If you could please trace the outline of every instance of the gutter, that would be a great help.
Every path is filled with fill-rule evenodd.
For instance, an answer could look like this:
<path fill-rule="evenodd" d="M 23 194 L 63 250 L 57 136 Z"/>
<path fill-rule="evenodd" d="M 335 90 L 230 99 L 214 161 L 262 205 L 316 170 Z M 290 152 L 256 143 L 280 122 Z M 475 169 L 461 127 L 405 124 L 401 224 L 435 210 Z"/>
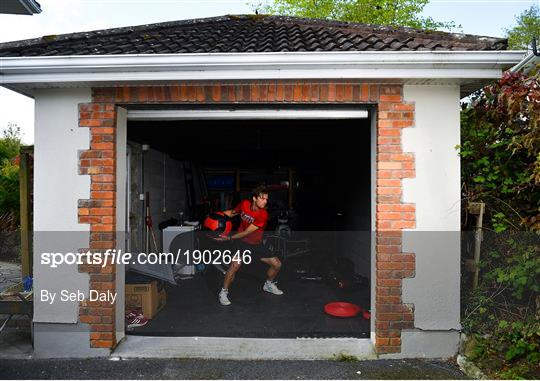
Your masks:
<path fill-rule="evenodd" d="M 10 14 L 25 15 L 31 15 L 42 12 L 40 5 L 37 1 L 33 0 L 1 0 L 4 4 L 1 8 L 0 13 Z"/>
<path fill-rule="evenodd" d="M 21 4 L 22 5 L 27 9 L 30 14 L 38 14 L 42 12 L 40 5 L 37 1 L 33 0 L 19 0 Z"/>
<path fill-rule="evenodd" d="M 533 53 L 531 53 L 522 59 L 519 63 L 508 70 L 510 72 L 517 72 L 523 69 L 524 72 L 526 73 L 533 67 L 537 64 L 540 63 L 540 58 Z"/>
<path fill-rule="evenodd" d="M 104 85 L 136 81 L 219 80 L 272 79 L 356 79 L 367 78 L 390 79 L 431 79 L 436 78 L 459 79 L 476 79 L 499 78 L 503 71 L 520 61 L 525 51 L 478 51 L 462 52 L 448 51 L 380 52 L 290 52 L 173 54 L 68 56 L 20 57 L 0 57 L 0 84 L 9 86 L 20 85 L 68 84 L 73 85 L 79 83 Z"/>

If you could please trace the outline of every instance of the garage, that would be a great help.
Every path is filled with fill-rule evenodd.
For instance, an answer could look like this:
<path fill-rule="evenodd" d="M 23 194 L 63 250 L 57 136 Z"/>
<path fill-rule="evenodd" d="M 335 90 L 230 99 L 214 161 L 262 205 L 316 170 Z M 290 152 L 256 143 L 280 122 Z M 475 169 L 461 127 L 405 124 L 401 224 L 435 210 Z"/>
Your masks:
<path fill-rule="evenodd" d="M 218 259 L 190 266 L 185 255 L 174 265 L 127 266 L 126 271 L 126 288 L 133 282 L 150 282 L 139 274 L 162 275 L 170 280 L 157 282 L 166 294 L 166 302 L 144 326 L 132 327 L 126 321 L 126 334 L 139 336 L 269 338 L 370 338 L 371 218 L 371 108 L 367 105 L 359 107 L 276 107 L 262 105 L 255 108 L 236 105 L 216 108 L 128 109 L 127 134 L 127 238 L 126 247 L 129 252 L 153 251 L 165 253 L 207 248 L 206 232 L 200 229 L 206 216 L 213 212 L 232 209 L 243 199 L 251 199 L 251 189 L 263 182 L 268 190 L 268 219 L 263 242 L 283 263 L 277 281 L 284 294 L 279 296 L 262 292 L 267 265 L 256 260 L 242 266 L 230 288 L 231 306 L 220 306 L 217 296 L 228 266 Z M 355 318 L 331 317 L 323 311 L 325 304 L 336 301 L 352 303 L 363 309 Z M 151 216 L 153 231 L 147 234 L 145 218 Z M 218 243 L 213 249 L 226 250 L 228 243 Z M 236 230 L 238 217 L 232 221 Z"/>
<path fill-rule="evenodd" d="M 506 39 L 288 17 L 239 15 L 136 26 L 7 43 L 0 46 L 2 85 L 35 98 L 34 279 L 36 293 L 70 291 L 90 295 L 94 290 L 116 295 L 115 302 L 85 300 L 60 303 L 34 302 L 33 332 L 35 357 L 188 357 L 238 359 L 328 359 L 342 354 L 364 358 L 450 357 L 457 353 L 460 331 L 460 160 L 455 148 L 460 142 L 460 101 L 521 60 L 522 51 L 507 51 Z M 268 185 L 268 245 L 284 256 L 276 281 L 284 295 L 272 295 L 262 290 L 266 266 L 242 266 L 229 291 L 231 305 L 223 306 L 216 299 L 224 274 L 217 266 L 186 266 L 182 263 L 146 267 L 146 275 L 132 270 L 133 263 L 76 264 L 53 268 L 39 261 L 43 252 L 158 251 L 165 248 L 194 248 L 204 232 L 194 229 L 210 213 L 235 206 L 259 181 Z M 158 280 L 154 291 L 162 306 L 146 324 L 128 329 L 125 317 L 131 303 L 129 284 L 144 289 L 132 273 Z M 371 314 L 369 321 L 362 316 L 344 319 L 327 316 L 322 310 L 329 301 L 350 301 Z M 348 279 L 332 278 L 339 266 L 349 274 Z M 153 234 L 145 228 L 150 216 Z"/>

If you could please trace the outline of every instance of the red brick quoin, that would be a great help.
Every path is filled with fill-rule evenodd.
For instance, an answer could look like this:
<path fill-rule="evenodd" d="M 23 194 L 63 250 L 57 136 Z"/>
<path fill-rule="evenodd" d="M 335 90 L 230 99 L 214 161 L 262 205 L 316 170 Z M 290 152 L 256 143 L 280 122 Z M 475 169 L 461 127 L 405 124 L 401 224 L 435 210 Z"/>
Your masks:
<path fill-rule="evenodd" d="M 413 306 L 402 303 L 402 279 L 415 276 L 415 254 L 402 252 L 402 229 L 415 228 L 415 205 L 402 203 L 402 179 L 415 177 L 415 159 L 413 154 L 402 152 L 402 129 L 412 127 L 414 123 L 414 104 L 403 102 L 402 85 L 352 82 L 270 81 L 231 83 L 188 82 L 165 86 L 149 86 L 98 88 L 92 89 L 92 103 L 79 105 L 79 127 L 90 129 L 90 149 L 79 153 L 79 174 L 91 176 L 91 192 L 89 200 L 79 200 L 78 210 L 79 222 L 90 224 L 90 249 L 97 251 L 115 247 L 116 133 L 116 105 L 143 104 L 171 104 L 268 103 L 307 104 L 312 103 L 335 104 L 376 104 L 378 111 L 377 129 L 376 240 L 376 333 L 376 349 L 379 354 L 401 352 L 401 329 L 413 328 L 414 314 Z M 80 304 L 79 321 L 88 324 L 91 330 L 90 347 L 115 348 L 115 307 L 108 303 L 84 301 Z M 81 265 L 79 271 L 90 273 L 90 289 L 116 291 L 115 266 L 109 263 L 106 267 Z"/>

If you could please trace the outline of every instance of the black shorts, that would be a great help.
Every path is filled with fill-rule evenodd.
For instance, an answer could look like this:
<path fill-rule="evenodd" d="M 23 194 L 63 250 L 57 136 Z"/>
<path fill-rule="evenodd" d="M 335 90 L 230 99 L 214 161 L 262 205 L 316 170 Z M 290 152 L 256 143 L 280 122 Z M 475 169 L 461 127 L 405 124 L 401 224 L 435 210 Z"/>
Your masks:
<path fill-rule="evenodd" d="M 266 247 L 262 244 L 254 245 L 246 243 L 240 240 L 233 241 L 234 253 L 239 250 L 241 256 L 244 251 L 249 251 L 251 256 L 252 260 L 259 260 L 262 258 L 269 258 L 276 257 L 276 255 Z"/>
<path fill-rule="evenodd" d="M 240 258 L 243 258 L 242 254 L 246 251 L 245 255 L 249 255 L 250 259 L 249 263 L 258 262 L 262 258 L 280 257 L 274 253 L 262 244 L 254 245 L 248 244 L 241 240 L 225 241 L 217 241 L 203 235 L 199 243 L 198 247 L 200 251 L 209 250 L 213 252 L 216 250 L 223 253 L 225 250 L 229 251 L 229 254 L 233 256 L 238 252 Z"/>

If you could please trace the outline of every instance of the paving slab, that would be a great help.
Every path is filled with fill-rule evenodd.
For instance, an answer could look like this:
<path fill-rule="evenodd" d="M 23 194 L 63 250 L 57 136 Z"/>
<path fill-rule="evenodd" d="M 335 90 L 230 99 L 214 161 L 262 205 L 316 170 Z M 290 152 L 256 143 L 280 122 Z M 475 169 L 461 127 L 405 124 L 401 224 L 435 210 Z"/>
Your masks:
<path fill-rule="evenodd" d="M 21 265 L 17 263 L 8 262 L 4 261 L 0 261 L 0 292 L 17 283 L 21 282 Z"/>

